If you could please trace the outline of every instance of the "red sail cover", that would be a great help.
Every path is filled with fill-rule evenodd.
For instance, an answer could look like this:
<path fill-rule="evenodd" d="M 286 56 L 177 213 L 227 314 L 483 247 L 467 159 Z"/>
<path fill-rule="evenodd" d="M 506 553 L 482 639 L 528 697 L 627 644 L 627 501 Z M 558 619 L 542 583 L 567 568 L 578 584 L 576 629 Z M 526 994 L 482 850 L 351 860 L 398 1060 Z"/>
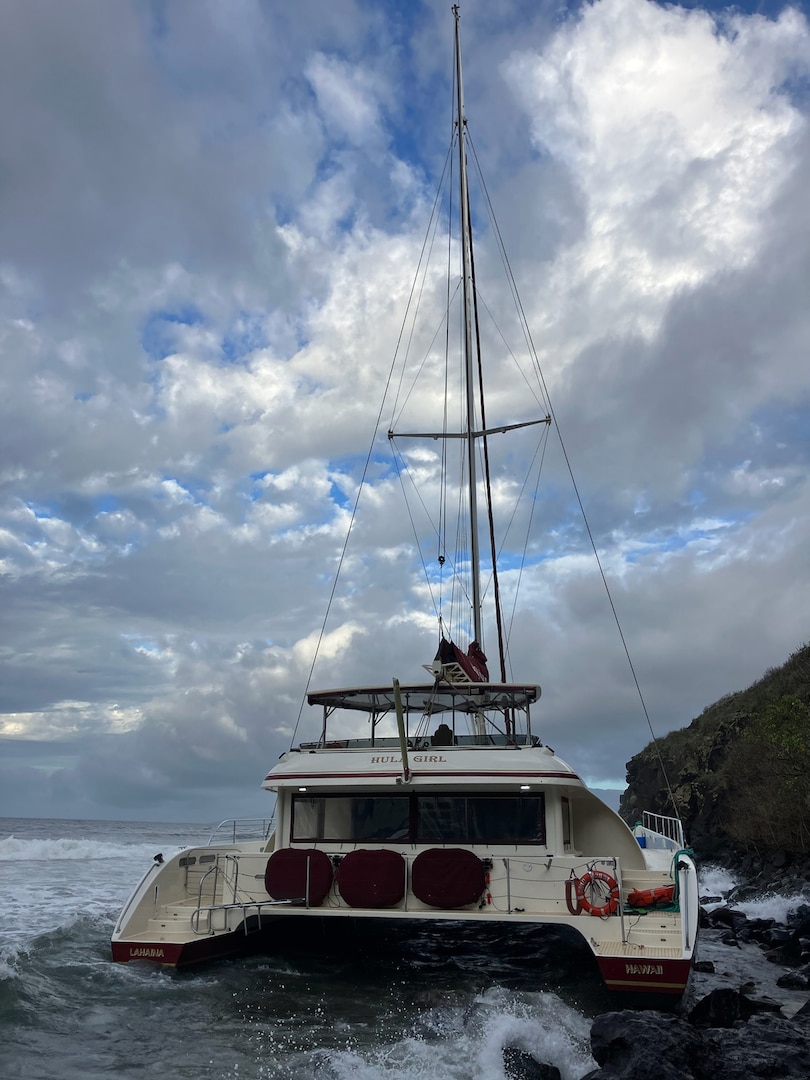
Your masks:
<path fill-rule="evenodd" d="M 443 664 L 458 664 L 472 681 L 479 682 L 489 682 L 489 676 L 486 657 L 476 640 L 472 642 L 466 654 L 452 642 L 442 637 L 436 659 Z"/>
<path fill-rule="evenodd" d="M 442 909 L 460 908 L 478 902 L 485 888 L 485 871 L 481 860 L 471 851 L 461 848 L 433 848 L 422 851 L 414 860 L 412 868 L 411 887 L 415 896 L 425 904 Z"/>
<path fill-rule="evenodd" d="M 331 888 L 333 877 L 332 863 L 326 853 L 318 849 L 301 849 L 283 848 L 274 852 L 269 858 L 265 873 L 265 889 L 274 900 L 306 902 L 311 906 L 320 906 Z M 309 887 L 307 897 L 307 880 Z"/>
<path fill-rule="evenodd" d="M 405 892 L 406 862 L 401 854 L 387 849 L 357 849 L 346 855 L 342 860 L 337 872 L 338 889 L 342 898 L 349 906 L 357 908 L 383 908 L 393 906 L 401 902 Z"/>

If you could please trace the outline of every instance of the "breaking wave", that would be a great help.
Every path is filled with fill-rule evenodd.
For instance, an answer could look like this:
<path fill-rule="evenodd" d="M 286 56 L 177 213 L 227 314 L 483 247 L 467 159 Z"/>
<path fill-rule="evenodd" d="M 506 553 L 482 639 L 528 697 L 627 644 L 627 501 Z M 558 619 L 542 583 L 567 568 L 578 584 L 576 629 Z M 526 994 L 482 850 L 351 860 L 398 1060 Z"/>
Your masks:
<path fill-rule="evenodd" d="M 154 845 L 117 843 L 68 837 L 48 839 L 32 839 L 18 838 L 12 835 L 0 840 L 0 861 L 26 861 L 43 862 L 57 860 L 92 860 L 130 858 L 141 859 L 148 865 L 155 853 Z"/>

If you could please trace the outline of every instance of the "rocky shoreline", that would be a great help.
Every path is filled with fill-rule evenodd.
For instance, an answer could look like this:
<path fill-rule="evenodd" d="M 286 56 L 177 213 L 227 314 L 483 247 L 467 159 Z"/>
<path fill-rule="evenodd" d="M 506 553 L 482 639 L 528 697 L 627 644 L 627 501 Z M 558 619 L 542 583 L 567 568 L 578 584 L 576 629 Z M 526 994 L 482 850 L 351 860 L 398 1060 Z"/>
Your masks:
<path fill-rule="evenodd" d="M 701 928 L 692 989 L 678 1010 L 670 1013 L 623 1010 L 602 1014 L 593 1021 L 590 1035 L 591 1053 L 598 1066 L 578 1080 L 748 1080 L 774 1077 L 805 1080 L 810 1076 L 810 885 L 804 867 L 786 863 L 780 867 L 749 865 L 749 880 L 725 895 L 701 896 Z M 504 1072 L 508 1080 L 562 1080 L 562 1073 L 552 1064 L 538 1061 L 519 1047 L 504 1048 Z M 748 916 L 735 905 L 764 895 L 795 896 L 784 920 Z"/>

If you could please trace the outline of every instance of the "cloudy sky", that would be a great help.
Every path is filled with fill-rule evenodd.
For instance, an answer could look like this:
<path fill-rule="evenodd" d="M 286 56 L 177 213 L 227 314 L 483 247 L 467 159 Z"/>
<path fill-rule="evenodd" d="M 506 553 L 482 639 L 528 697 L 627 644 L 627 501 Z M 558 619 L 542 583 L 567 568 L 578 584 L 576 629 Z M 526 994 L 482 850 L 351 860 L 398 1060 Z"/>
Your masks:
<path fill-rule="evenodd" d="M 272 799 L 258 787 L 295 727 L 448 144 L 453 30 L 449 0 L 70 0 L 5 0 L 0 9 L 0 815 L 198 821 L 267 813 Z M 567 6 L 535 0 L 464 0 L 462 18 L 468 122 L 573 470 L 655 731 L 682 727 L 723 694 L 746 686 L 810 638 L 810 128 L 810 34 L 807 5 L 664 6 L 644 0 L 607 0 Z M 538 502 L 511 633 L 511 674 L 543 685 L 539 733 L 599 789 L 622 788 L 625 762 L 649 741 L 649 730 L 563 468 Z M 419 679 L 435 650 L 438 627 L 389 462 L 385 415 L 313 676 L 313 687 Z M 492 424 L 527 416 L 525 385 L 497 378 Z M 479 281 L 497 261 L 490 224 L 477 214 Z M 430 491 L 436 456 L 412 452 Z M 503 491 L 520 465 L 505 456 L 496 463 Z M 501 303 L 503 286 L 480 284 L 488 307 Z"/>

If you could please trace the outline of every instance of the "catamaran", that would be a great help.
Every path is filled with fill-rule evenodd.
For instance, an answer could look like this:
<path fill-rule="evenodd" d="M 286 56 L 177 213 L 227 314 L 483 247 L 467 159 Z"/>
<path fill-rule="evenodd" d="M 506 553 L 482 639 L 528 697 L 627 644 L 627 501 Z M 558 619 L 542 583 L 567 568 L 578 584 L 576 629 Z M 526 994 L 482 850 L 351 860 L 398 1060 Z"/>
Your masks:
<path fill-rule="evenodd" d="M 491 507 L 487 449 L 492 435 L 550 422 L 550 415 L 488 429 L 484 412 L 471 220 L 459 12 L 455 6 L 453 158 L 457 158 L 465 415 L 459 431 L 388 432 L 390 440 L 416 437 L 460 445 L 467 499 L 469 588 L 470 640 L 465 648 L 441 629 L 437 651 L 419 682 L 401 684 L 397 679 L 306 693 L 319 718 L 314 738 L 291 747 L 268 772 L 261 786 L 277 795 L 272 821 L 224 823 L 208 843 L 155 859 L 124 906 L 111 937 L 114 961 L 141 960 L 182 967 L 254 951 L 273 951 L 302 936 L 317 940 L 321 954 L 348 929 L 381 933 L 462 924 L 473 932 L 527 927 L 564 929 L 581 939 L 610 990 L 677 1001 L 686 989 L 695 949 L 699 910 L 696 868 L 677 816 L 644 815 L 632 828 L 586 786 L 582 778 L 541 739 L 534 720 L 541 692 L 537 683 L 507 680 L 500 617 L 498 623 L 499 680 L 492 680 L 485 654 L 478 512 L 479 459 L 483 457 L 488 511 Z M 493 543 L 491 575 L 497 562 Z"/>

